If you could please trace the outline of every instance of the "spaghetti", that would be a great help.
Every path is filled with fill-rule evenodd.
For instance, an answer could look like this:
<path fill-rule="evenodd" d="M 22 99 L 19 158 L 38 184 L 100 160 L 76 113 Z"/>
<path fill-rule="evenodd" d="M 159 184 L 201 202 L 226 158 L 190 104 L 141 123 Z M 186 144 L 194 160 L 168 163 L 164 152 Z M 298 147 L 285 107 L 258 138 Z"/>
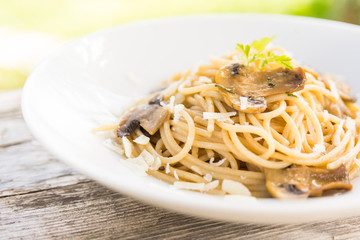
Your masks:
<path fill-rule="evenodd" d="M 246 65 L 240 51 L 234 51 L 222 57 L 211 58 L 209 64 L 201 65 L 182 74 L 178 74 L 162 84 L 162 89 L 151 94 L 139 102 L 123 116 L 120 126 L 105 129 L 116 129 L 117 136 L 115 139 L 127 158 L 139 160 L 145 164 L 145 171 L 150 175 L 170 183 L 179 188 L 221 195 L 243 195 L 257 197 L 298 198 L 326 195 L 327 192 L 351 190 L 350 180 L 355 178 L 359 170 L 359 120 L 357 114 L 359 110 L 345 85 L 329 75 L 322 75 L 293 61 L 293 70 L 287 70 L 275 62 L 260 68 L 254 62 Z M 287 72 L 286 76 L 291 75 L 298 67 L 303 72 L 293 75 L 303 75 L 303 86 L 297 83 L 297 89 L 282 89 L 277 92 L 271 92 L 281 80 L 267 78 L 267 93 L 256 97 L 256 93 L 262 91 L 259 79 L 253 83 L 254 92 L 246 89 L 248 95 L 239 95 L 238 89 L 230 84 L 247 84 L 226 79 L 226 74 L 235 75 L 244 70 L 241 77 L 256 78 L 250 74 L 264 74 L 275 69 Z M 279 47 L 266 50 L 271 53 L 282 51 Z M 225 71 L 231 67 L 231 73 Z"/>

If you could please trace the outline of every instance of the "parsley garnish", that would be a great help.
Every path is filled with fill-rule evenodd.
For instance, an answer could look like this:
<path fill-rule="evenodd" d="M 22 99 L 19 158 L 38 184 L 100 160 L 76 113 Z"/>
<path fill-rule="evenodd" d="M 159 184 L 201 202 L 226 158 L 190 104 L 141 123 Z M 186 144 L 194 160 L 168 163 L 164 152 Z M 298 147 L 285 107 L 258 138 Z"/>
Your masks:
<path fill-rule="evenodd" d="M 292 58 L 285 56 L 287 55 L 280 55 L 280 56 L 273 53 L 265 50 L 266 46 L 276 37 L 274 36 L 270 37 L 265 37 L 259 40 L 256 40 L 251 43 L 251 45 L 238 44 L 235 48 L 239 52 L 243 53 L 243 59 L 244 59 L 247 66 L 252 62 L 256 62 L 257 66 L 261 69 L 262 68 L 266 65 L 271 62 L 275 62 L 289 69 L 293 69 L 293 67 L 291 63 Z M 261 61 L 256 61 L 259 60 Z"/>
<path fill-rule="evenodd" d="M 288 96 L 295 97 L 297 98 L 297 96 L 287 91 L 285 92 Z"/>
<path fill-rule="evenodd" d="M 237 94 L 235 92 L 230 89 L 223 86 L 219 84 L 215 83 L 215 87 L 217 87 L 221 88 L 221 89 L 233 94 Z"/>

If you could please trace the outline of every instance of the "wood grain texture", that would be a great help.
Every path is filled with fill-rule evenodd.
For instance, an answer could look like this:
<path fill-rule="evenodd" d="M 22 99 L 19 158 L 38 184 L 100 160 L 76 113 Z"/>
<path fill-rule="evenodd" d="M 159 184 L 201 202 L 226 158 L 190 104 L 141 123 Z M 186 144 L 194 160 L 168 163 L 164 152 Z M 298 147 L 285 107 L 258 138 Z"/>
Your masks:
<path fill-rule="evenodd" d="M 239 224 L 229 223 L 197 218 L 175 213 L 162 209 L 147 205 L 108 189 L 80 174 L 56 159 L 41 146 L 31 135 L 25 125 L 20 113 L 19 102 L 19 92 L 0 93 L 0 100 L 9 99 L 17 102 L 10 104 L 0 104 L 0 239 L 147 239 L 340 239 L 360 239 L 360 217 L 356 217 L 333 221 L 293 225 L 273 225 Z"/>

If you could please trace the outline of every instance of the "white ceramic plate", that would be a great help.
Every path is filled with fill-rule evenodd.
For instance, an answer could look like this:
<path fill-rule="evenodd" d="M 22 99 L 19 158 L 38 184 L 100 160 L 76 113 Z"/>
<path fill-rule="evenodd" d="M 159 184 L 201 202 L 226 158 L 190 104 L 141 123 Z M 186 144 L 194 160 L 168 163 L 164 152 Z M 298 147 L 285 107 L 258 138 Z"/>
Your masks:
<path fill-rule="evenodd" d="M 237 42 L 247 42 L 266 36 L 277 35 L 274 44 L 282 46 L 292 52 L 295 58 L 321 71 L 343 76 L 357 94 L 360 90 L 359 74 L 360 38 L 360 27 L 337 22 L 307 18 L 286 16 L 249 14 L 226 14 L 224 15 L 202 15 L 167 18 L 133 23 L 107 29 L 88 35 L 72 42 L 55 53 L 36 68 L 27 81 L 23 93 L 22 103 L 25 120 L 35 136 L 53 153 L 62 160 L 90 177 L 115 190 L 152 204 L 184 213 L 215 219 L 246 222 L 273 223 L 277 222 L 291 223 L 342 217 L 360 214 L 360 181 L 354 181 L 354 190 L 347 194 L 334 197 L 311 199 L 300 201 L 282 201 L 274 199 L 260 199 L 255 202 L 232 202 L 219 197 L 173 189 L 167 184 L 148 176 L 140 176 L 126 165 L 121 156 L 104 147 L 101 136 L 91 134 L 91 129 L 102 123 L 110 121 L 124 109 L 131 99 L 145 95 L 149 90 L 168 77 L 200 62 L 206 62 L 209 56 L 222 54 L 232 49 Z M 138 85 L 131 81 L 129 75 L 138 78 Z"/>

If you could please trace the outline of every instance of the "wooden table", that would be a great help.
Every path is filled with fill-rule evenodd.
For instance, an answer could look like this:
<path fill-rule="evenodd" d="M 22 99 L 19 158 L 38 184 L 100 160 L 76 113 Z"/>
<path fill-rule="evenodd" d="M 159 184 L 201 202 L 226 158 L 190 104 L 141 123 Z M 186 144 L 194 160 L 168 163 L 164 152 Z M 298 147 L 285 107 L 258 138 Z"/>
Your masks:
<path fill-rule="evenodd" d="M 265 225 L 226 223 L 183 215 L 148 205 L 108 189 L 72 169 L 55 158 L 34 139 L 25 124 L 20 111 L 20 91 L 0 92 L 0 239 L 62 239 L 66 238 L 85 239 L 215 239 L 360 239 L 360 217 L 354 217 L 341 220 L 293 225 Z"/>

